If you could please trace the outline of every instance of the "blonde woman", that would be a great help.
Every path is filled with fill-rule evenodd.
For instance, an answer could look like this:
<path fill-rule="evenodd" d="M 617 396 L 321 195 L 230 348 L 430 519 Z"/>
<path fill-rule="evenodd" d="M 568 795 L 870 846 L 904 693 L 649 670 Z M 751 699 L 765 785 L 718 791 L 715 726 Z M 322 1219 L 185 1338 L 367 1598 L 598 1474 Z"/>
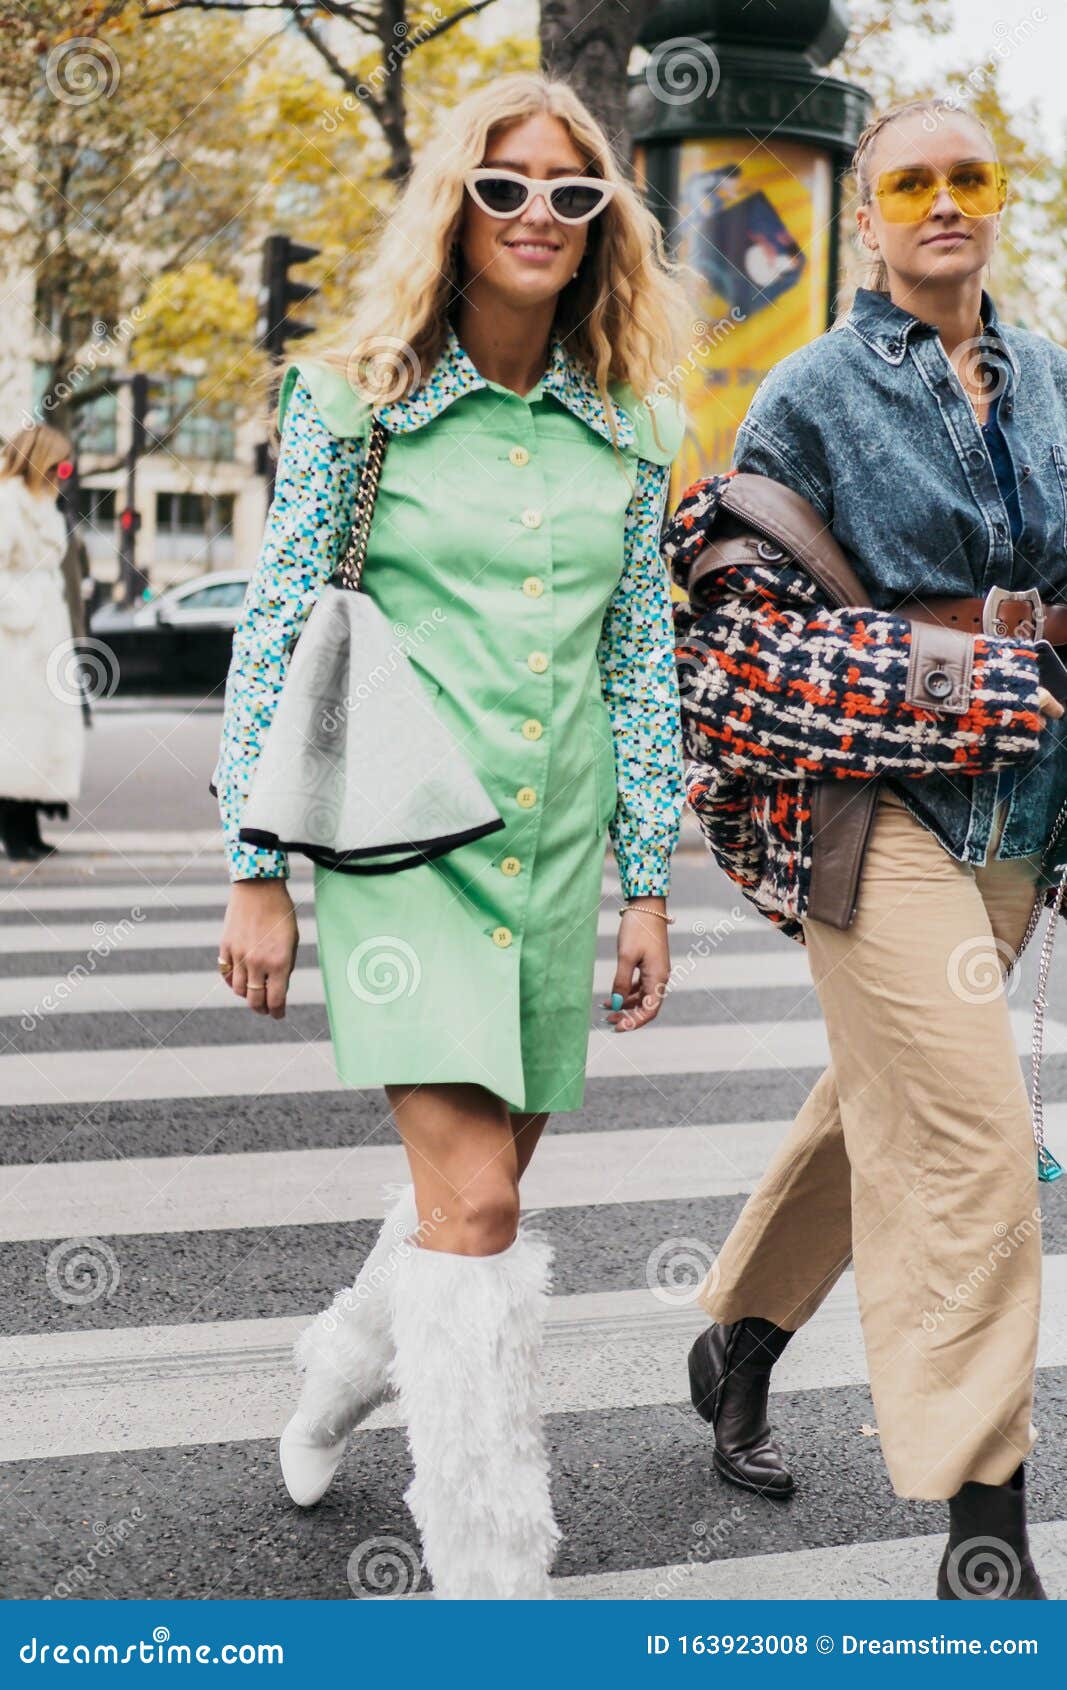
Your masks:
<path fill-rule="evenodd" d="M 414 1182 L 395 1204 L 358 1279 L 298 1340 L 304 1390 L 280 1445 L 283 1477 L 295 1502 L 313 1504 L 328 1488 L 350 1430 L 394 1387 L 407 1425 L 415 1475 L 407 1495 L 438 1597 L 543 1597 L 557 1533 L 536 1396 L 551 1251 L 543 1238 L 519 1229 L 519 1183 L 552 1110 L 581 1106 L 606 832 L 610 829 L 622 885 L 617 968 L 608 1022 L 625 1033 L 654 1020 L 669 971 L 665 901 L 682 800 L 679 718 L 667 579 L 657 550 L 671 462 L 681 442 L 682 418 L 674 403 L 645 404 L 683 353 L 689 310 L 652 216 L 620 173 L 603 131 L 566 85 L 519 73 L 471 94 L 444 116 L 382 234 L 349 321 L 320 357 L 290 367 L 283 381 L 276 500 L 234 645 L 217 779 L 234 883 L 221 941 L 220 968 L 257 1013 L 281 1017 L 298 939 L 283 857 L 240 841 L 241 807 L 284 675 L 284 657 L 345 542 L 372 408 L 389 433 L 362 584 L 396 628 L 430 630 L 407 653 L 498 809 L 502 828 L 400 874 L 314 873 L 318 948 L 339 1075 L 348 1086 L 384 1085 Z"/>
<path fill-rule="evenodd" d="M 0 832 L 8 857 L 18 861 L 35 861 L 54 849 L 39 840 L 37 806 L 62 815 L 80 791 L 84 750 L 84 728 L 80 700 L 63 682 L 73 633 L 62 571 L 67 544 L 66 522 L 57 507 L 59 463 L 73 455 L 69 439 L 49 425 L 36 425 L 18 430 L 0 453 Z"/>
<path fill-rule="evenodd" d="M 984 284 L 1011 184 L 986 126 L 952 101 L 911 102 L 883 113 L 861 134 L 855 156 L 858 231 L 873 268 L 841 325 L 785 359 L 763 382 L 739 431 L 733 469 L 783 483 L 808 502 L 853 561 L 870 608 L 831 609 L 779 552 L 723 589 L 692 629 L 711 661 L 686 708 L 688 738 L 702 742 L 689 793 L 699 806 L 723 775 L 751 780 L 747 827 L 732 815 L 733 837 L 746 839 L 754 901 L 806 945 L 832 1058 L 725 1242 L 700 1299 L 712 1322 L 689 1357 L 694 1407 L 714 1427 L 714 1465 L 726 1480 L 775 1500 L 789 1497 L 797 1483 L 766 1416 L 771 1368 L 852 1261 L 882 1452 L 898 1496 L 947 1502 L 949 1532 L 936 1581 L 939 1599 L 1043 1599 L 1027 1536 L 1024 1464 L 1037 1439 L 1033 1410 L 1041 1278 L 1040 1185 L 1061 1170 L 1038 1149 L 1003 979 L 1066 870 L 1067 723 L 1040 634 L 1067 656 L 1067 352 L 1044 336 L 1002 320 Z M 848 889 L 849 846 L 819 858 L 815 788 L 869 792 L 874 779 L 870 830 L 848 926 L 808 916 L 820 863 Z M 713 488 L 707 506 L 686 495 L 664 544 L 702 549 L 715 534 Z"/>

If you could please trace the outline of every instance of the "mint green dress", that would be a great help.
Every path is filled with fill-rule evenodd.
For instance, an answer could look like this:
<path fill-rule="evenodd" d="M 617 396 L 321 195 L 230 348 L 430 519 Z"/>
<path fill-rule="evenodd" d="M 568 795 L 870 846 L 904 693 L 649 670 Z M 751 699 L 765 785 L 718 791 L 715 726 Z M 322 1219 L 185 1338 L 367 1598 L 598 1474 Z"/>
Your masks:
<path fill-rule="evenodd" d="M 554 338 L 547 373 L 525 398 L 481 376 L 450 329 L 446 348 L 414 394 L 375 410 L 390 433 L 362 580 L 505 821 L 504 828 L 401 874 L 353 875 L 316 867 L 314 881 L 319 956 L 338 1076 L 348 1086 L 474 1081 L 524 1111 L 575 1110 L 583 1097 L 602 873 L 609 831 L 625 895 L 666 892 L 684 794 L 669 588 L 658 546 L 671 463 L 681 444 L 685 418 L 672 401 L 656 406 L 657 441 L 649 413 L 626 387 L 612 390 L 621 452 L 616 454 L 596 384 Z M 338 372 L 307 362 L 286 369 L 279 405 L 282 439 L 275 496 L 259 561 L 235 636 L 216 777 L 232 879 L 288 872 L 286 857 L 239 841 L 240 810 L 284 675 L 285 655 L 347 537 L 370 412 Z"/>

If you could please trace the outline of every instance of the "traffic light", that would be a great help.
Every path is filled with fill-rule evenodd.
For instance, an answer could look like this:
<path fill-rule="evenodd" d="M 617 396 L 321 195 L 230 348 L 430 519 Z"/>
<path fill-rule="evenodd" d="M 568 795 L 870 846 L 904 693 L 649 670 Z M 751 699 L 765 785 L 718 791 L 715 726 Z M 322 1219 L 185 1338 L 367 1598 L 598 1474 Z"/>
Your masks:
<path fill-rule="evenodd" d="M 136 534 L 140 529 L 142 520 L 140 512 L 131 507 L 126 507 L 119 513 L 119 525 L 122 531 L 127 534 Z"/>
<path fill-rule="evenodd" d="M 57 464 L 55 477 L 59 487 L 58 506 L 66 521 L 68 534 L 80 518 L 78 473 L 76 461 L 70 459 L 64 459 Z"/>
<path fill-rule="evenodd" d="M 281 359 L 287 341 L 298 339 L 313 332 L 313 326 L 289 315 L 290 308 L 305 302 L 319 292 L 316 286 L 290 278 L 289 271 L 294 265 L 303 264 L 318 256 L 321 249 L 297 243 L 285 235 L 276 234 L 268 237 L 264 245 L 259 319 L 257 325 L 257 341 L 273 359 Z"/>

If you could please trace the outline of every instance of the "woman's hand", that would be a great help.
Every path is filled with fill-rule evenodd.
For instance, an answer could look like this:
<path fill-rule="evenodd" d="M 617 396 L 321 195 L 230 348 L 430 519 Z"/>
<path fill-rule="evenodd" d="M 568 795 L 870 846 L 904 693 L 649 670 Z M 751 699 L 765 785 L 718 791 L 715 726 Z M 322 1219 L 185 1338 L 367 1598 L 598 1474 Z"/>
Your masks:
<path fill-rule="evenodd" d="M 1038 687 L 1038 708 L 1043 716 L 1054 719 L 1061 718 L 1064 714 L 1064 706 L 1043 686 Z"/>
<path fill-rule="evenodd" d="M 644 1026 L 656 1018 L 667 989 L 670 972 L 669 950 L 666 921 L 651 911 L 658 909 L 665 912 L 665 901 L 662 897 L 642 896 L 642 905 L 630 905 L 621 917 L 617 948 L 618 961 L 613 987 L 616 1000 L 621 999 L 621 1005 L 613 1010 L 609 1001 L 603 1005 L 611 1011 L 607 1017 L 617 1031 L 628 1031 Z"/>
<path fill-rule="evenodd" d="M 266 877 L 235 882 L 231 890 L 219 947 L 219 957 L 234 966 L 226 977 L 232 990 L 247 1001 L 251 1010 L 278 1019 L 284 1018 L 288 979 L 295 965 L 299 936 L 295 911 L 285 877 Z"/>

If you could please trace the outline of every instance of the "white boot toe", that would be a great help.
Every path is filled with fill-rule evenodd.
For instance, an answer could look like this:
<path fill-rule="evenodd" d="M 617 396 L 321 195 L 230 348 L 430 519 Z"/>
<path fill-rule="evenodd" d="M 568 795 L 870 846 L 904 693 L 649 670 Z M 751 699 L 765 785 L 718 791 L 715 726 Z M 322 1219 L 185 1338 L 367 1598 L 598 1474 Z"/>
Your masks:
<path fill-rule="evenodd" d="M 313 1438 L 304 1419 L 295 1413 L 284 1429 L 279 1444 L 279 1456 L 284 1484 L 290 1497 L 298 1506 L 307 1508 L 317 1503 L 329 1488 L 345 1449 L 347 1438 L 343 1435 L 335 1441 L 325 1444 Z"/>

